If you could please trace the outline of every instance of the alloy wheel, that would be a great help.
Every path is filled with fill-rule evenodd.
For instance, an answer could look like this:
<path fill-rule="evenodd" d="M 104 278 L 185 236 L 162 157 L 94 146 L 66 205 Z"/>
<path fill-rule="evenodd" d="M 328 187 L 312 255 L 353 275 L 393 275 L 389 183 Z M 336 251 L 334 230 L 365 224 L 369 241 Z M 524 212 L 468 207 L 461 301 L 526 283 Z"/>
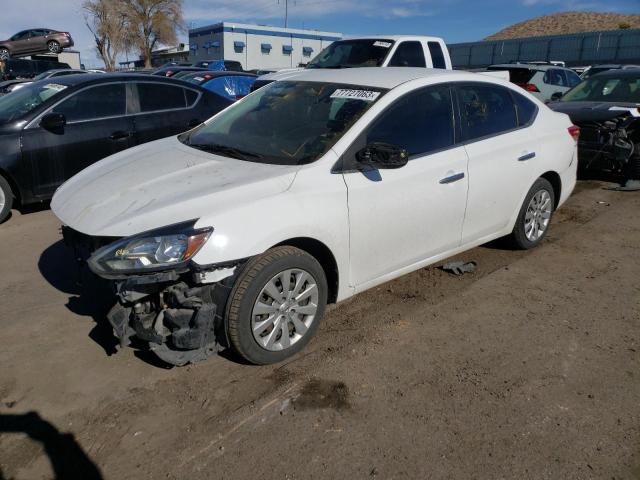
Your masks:
<path fill-rule="evenodd" d="M 524 228 L 526 237 L 529 241 L 534 242 L 541 238 L 544 234 L 549 224 L 552 212 L 551 197 L 547 190 L 539 190 L 531 199 L 526 210 Z"/>
<path fill-rule="evenodd" d="M 48 43 L 48 48 L 49 52 L 54 53 L 59 53 L 60 49 L 60 45 L 56 42 L 54 41 L 52 41 Z"/>
<path fill-rule="evenodd" d="M 0 48 L 0 60 L 8 60 L 10 57 L 9 52 L 6 48 L 2 48 L 1 50 Z"/>
<path fill-rule="evenodd" d="M 269 280 L 260 292 L 254 305 L 251 317 L 251 327 L 254 338 L 261 347 L 270 351 L 278 351 L 287 349 L 304 337 L 315 318 L 318 310 L 319 295 L 317 282 L 309 272 L 301 269 L 289 269 L 279 273 Z"/>
<path fill-rule="evenodd" d="M 4 208 L 6 203 L 6 198 L 3 190 L 0 187 L 0 211 L 1 213 Z"/>

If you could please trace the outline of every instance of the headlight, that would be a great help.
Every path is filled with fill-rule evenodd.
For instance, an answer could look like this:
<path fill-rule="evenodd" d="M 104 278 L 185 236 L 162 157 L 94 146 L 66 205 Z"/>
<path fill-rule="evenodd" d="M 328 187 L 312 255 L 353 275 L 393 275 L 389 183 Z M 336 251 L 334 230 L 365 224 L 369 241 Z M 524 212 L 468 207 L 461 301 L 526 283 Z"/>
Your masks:
<path fill-rule="evenodd" d="M 89 258 L 88 263 L 92 271 L 99 275 L 114 275 L 162 270 L 171 267 L 175 267 L 186 262 L 195 255 L 207 240 L 212 232 L 212 228 L 194 230 L 193 226 L 194 222 L 189 222 L 148 232 L 119 240 L 98 250 Z"/>

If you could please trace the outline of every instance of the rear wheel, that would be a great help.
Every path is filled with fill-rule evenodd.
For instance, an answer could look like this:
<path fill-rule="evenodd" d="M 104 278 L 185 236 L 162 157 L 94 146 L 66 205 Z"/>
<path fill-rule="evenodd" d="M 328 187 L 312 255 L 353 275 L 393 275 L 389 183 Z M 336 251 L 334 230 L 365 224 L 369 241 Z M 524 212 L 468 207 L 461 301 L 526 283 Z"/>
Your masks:
<path fill-rule="evenodd" d="M 47 48 L 50 53 L 58 53 L 61 51 L 61 47 L 59 43 L 56 41 L 52 40 L 47 43 Z"/>
<path fill-rule="evenodd" d="M 4 47 L 0 47 L 0 60 L 8 60 L 10 57 L 10 53 L 8 49 Z"/>
<path fill-rule="evenodd" d="M 0 175 L 0 223 L 4 222 L 8 217 L 11 211 L 12 206 L 14 197 L 11 189 L 7 181 Z"/>
<path fill-rule="evenodd" d="M 309 341 L 317 329 L 325 310 L 328 289 L 324 271 L 316 259 L 300 249 L 287 246 L 272 249 L 250 261 L 238 278 L 231 293 L 227 311 L 227 322 L 230 342 L 233 349 L 246 360 L 255 364 L 267 364 L 279 362 L 299 352 Z"/>
<path fill-rule="evenodd" d="M 547 233 L 555 205 L 555 196 L 553 188 L 549 181 L 543 178 L 539 178 L 533 185 L 525 198 L 511 235 L 511 238 L 515 246 L 521 249 L 529 249 L 535 247 L 543 240 Z"/>

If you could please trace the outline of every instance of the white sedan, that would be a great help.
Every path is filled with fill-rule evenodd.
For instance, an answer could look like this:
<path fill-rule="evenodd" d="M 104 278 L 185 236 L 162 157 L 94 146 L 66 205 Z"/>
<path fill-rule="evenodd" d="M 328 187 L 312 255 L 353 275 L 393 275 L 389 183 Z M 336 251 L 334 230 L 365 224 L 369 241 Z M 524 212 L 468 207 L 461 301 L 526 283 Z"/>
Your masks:
<path fill-rule="evenodd" d="M 92 272 L 115 283 L 118 300 L 108 318 L 124 346 L 134 337 L 146 341 L 159 357 L 176 366 L 199 360 L 228 347 L 255 364 L 276 363 L 303 349 L 317 329 L 328 303 L 341 301 L 372 287 L 497 238 L 509 235 L 516 246 L 527 250 L 539 244 L 548 231 L 553 212 L 568 198 L 576 182 L 578 130 L 565 114 L 556 113 L 515 85 L 495 78 L 466 72 L 408 68 L 305 70 L 259 90 L 189 132 L 120 152 L 82 171 L 59 188 L 50 205 L 63 224 L 65 239 L 87 258 Z"/>

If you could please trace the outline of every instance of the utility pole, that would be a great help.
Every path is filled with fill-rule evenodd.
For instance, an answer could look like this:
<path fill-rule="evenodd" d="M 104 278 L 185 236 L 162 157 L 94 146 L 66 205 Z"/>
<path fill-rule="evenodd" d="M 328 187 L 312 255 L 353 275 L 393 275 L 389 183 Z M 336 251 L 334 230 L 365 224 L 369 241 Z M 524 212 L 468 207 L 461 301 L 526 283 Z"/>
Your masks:
<path fill-rule="evenodd" d="M 284 23 L 284 27 L 287 28 L 288 24 L 288 0 L 283 0 L 285 5 L 285 14 Z M 278 4 L 280 4 L 280 0 L 278 0 Z"/>

